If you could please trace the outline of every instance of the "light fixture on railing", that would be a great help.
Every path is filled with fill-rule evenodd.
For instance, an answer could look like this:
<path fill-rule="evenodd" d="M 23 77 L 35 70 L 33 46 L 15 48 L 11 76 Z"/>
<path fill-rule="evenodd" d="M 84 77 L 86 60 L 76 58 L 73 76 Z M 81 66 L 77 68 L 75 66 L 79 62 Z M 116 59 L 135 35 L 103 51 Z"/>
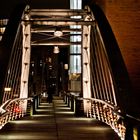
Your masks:
<path fill-rule="evenodd" d="M 61 30 L 58 26 L 54 32 L 54 36 L 59 37 L 61 37 L 63 34 L 62 30 Z"/>
<path fill-rule="evenodd" d="M 61 52 L 60 51 L 58 46 L 54 46 L 53 53 L 57 54 L 57 53 Z"/>

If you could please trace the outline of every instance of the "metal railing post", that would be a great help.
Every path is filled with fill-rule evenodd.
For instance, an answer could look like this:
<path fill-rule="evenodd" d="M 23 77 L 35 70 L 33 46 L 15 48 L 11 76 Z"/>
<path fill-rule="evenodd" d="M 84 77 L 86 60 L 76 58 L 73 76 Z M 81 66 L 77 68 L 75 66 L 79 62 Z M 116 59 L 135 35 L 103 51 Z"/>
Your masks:
<path fill-rule="evenodd" d="M 73 95 L 71 95 L 71 110 L 74 111 L 75 110 L 74 107 L 75 106 L 74 103 L 75 103 L 74 100 L 75 100 Z"/>
<path fill-rule="evenodd" d="M 77 98 L 75 98 L 75 116 L 80 117 L 80 116 L 84 116 L 84 111 L 83 104 L 83 100 L 81 100 Z"/>

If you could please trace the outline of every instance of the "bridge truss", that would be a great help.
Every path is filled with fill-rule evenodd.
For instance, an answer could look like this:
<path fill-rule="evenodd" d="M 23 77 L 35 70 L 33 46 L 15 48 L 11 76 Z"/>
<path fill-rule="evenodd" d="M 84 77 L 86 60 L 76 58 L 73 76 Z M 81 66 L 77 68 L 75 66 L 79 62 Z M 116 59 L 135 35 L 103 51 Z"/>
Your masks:
<path fill-rule="evenodd" d="M 52 46 L 63 47 L 80 46 L 80 52 L 81 58 L 80 62 L 81 72 L 81 87 L 80 94 L 75 94 L 75 99 L 78 95 L 78 99 L 83 101 L 84 107 L 84 113 L 89 117 L 93 117 L 101 121 L 106 123 L 112 127 L 119 135 L 121 139 L 125 139 L 127 132 L 127 127 L 125 123 L 124 115 L 128 117 L 126 112 L 129 112 L 129 108 L 128 103 L 130 96 L 129 84 L 125 68 L 115 39 L 102 14 L 99 9 L 95 6 L 91 7 L 86 6 L 84 10 L 52 9 L 31 9 L 27 5 L 24 10 L 20 12 L 20 17 L 21 17 L 18 21 L 17 27 L 15 31 L 15 37 L 11 47 L 11 55 L 9 58 L 8 66 L 4 82 L 3 89 L 3 104 L 1 108 L 2 117 L 0 117 L 1 125 L 2 126 L 10 120 L 24 115 L 26 112 L 27 104 L 27 100 L 30 100 L 28 92 L 29 82 L 31 50 L 32 47 L 37 46 Z M 56 29 L 60 29 L 63 34 L 62 36 L 54 36 Z M 14 107 L 9 110 L 11 112 L 14 110 L 14 113 L 8 113 L 8 107 L 10 106 Z M 19 108 L 18 113 L 16 113 L 15 106 Z M 72 36 L 78 39 L 74 40 L 70 40 Z M 78 73 L 70 73 L 73 74 L 80 74 Z M 10 100 L 14 100 L 13 102 Z"/>

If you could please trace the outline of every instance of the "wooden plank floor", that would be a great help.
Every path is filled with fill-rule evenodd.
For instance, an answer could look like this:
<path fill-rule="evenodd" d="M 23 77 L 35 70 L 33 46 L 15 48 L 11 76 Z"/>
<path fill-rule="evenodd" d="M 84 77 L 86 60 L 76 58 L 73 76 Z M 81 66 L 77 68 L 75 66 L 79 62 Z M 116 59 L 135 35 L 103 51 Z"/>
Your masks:
<path fill-rule="evenodd" d="M 94 119 L 81 117 L 75 117 L 74 114 L 66 104 L 61 99 L 53 100 L 53 103 L 50 104 L 46 103 L 41 103 L 38 110 L 36 114 L 30 117 L 29 116 L 19 120 L 13 121 L 7 124 L 0 132 L 0 140 L 120 140 L 116 133 L 108 126 Z"/>

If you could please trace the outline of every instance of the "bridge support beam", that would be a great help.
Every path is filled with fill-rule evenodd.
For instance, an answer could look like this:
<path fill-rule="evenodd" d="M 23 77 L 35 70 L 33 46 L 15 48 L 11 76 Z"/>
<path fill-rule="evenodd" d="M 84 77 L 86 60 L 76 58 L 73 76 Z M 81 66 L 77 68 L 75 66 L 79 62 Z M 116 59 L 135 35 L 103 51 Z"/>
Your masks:
<path fill-rule="evenodd" d="M 91 25 L 84 25 L 83 28 L 83 46 L 82 51 L 83 55 L 82 59 L 83 58 L 82 62 L 83 64 L 83 80 L 81 81 L 83 81 L 82 85 L 83 83 L 83 98 L 91 98 L 91 89 L 90 74 L 90 35 Z M 87 104 L 85 100 L 84 103 L 84 111 L 86 114 L 87 110 L 86 111 L 87 106 L 86 108 Z M 88 21 L 92 19 L 89 19 L 88 15 L 85 19 L 85 21 Z"/>
<path fill-rule="evenodd" d="M 31 39 L 30 23 L 28 22 L 22 22 L 22 26 L 23 38 L 23 43 L 22 58 L 22 63 L 21 78 L 20 96 L 20 98 L 27 98 L 28 96 L 28 81 L 29 75 L 30 59 L 31 45 L 30 45 L 31 40 L 30 37 Z M 27 14 L 27 10 L 26 13 L 25 13 L 23 18 L 27 21 L 27 19 L 28 21 L 30 17 L 28 13 Z M 27 105 L 25 102 L 25 111 L 27 106 Z"/>

